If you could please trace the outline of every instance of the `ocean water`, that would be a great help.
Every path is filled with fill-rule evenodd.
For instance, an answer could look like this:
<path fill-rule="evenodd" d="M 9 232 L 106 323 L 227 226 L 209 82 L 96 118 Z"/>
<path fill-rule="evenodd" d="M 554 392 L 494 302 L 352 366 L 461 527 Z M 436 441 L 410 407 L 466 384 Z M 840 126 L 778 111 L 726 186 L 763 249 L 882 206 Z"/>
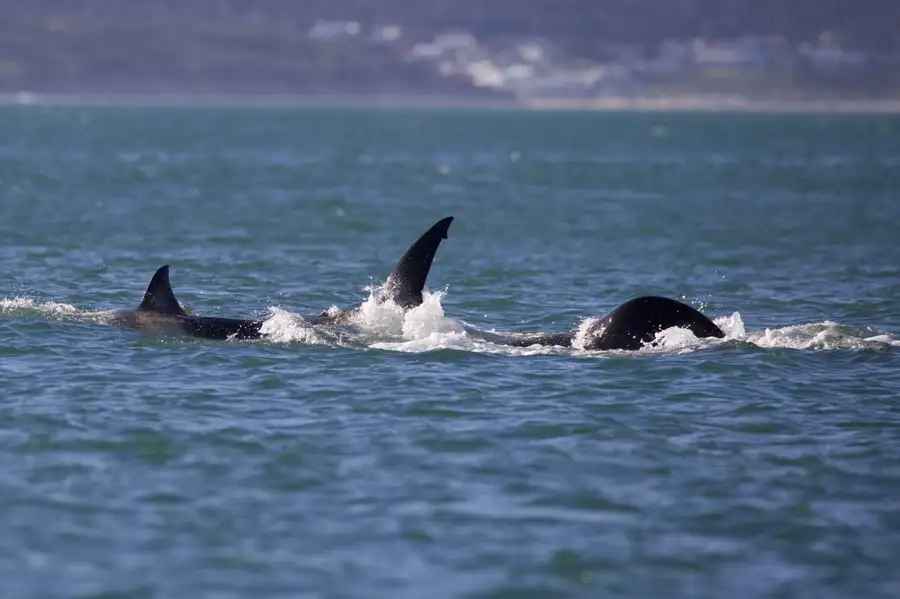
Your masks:
<path fill-rule="evenodd" d="M 600 597 L 896 597 L 900 590 L 900 125 L 899 117 L 294 108 L 4 106 L 0 110 L 0 591 L 2 597 Z M 690 303 L 715 319 L 727 334 L 725 340 L 701 340 L 675 328 L 638 352 L 591 352 L 570 348 L 509 348 L 489 342 L 487 333 L 571 330 L 638 294 L 661 294 Z M 266 318 L 264 340 L 225 342 L 143 333 L 110 325 L 109 311 L 136 307 L 155 268 L 170 263 L 175 294 L 197 315 Z M 425 304 L 406 313 L 367 299 L 409 244 L 435 220 L 456 216 L 433 267 Z M 353 325 L 337 332 L 310 325 L 305 319 L 331 306 L 362 306 Z"/>

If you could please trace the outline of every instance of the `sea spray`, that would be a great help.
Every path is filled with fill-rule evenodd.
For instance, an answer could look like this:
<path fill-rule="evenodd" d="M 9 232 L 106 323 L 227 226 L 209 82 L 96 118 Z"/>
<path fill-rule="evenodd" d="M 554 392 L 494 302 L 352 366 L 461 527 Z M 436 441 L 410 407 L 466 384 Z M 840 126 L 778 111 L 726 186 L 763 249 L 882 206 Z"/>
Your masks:
<path fill-rule="evenodd" d="M 8 314 L 21 313 L 34 313 L 44 315 L 51 318 L 75 317 L 84 312 L 69 304 L 50 301 L 46 302 L 35 301 L 34 299 L 25 297 L 0 298 L 0 313 Z"/>
<path fill-rule="evenodd" d="M 267 340 L 277 343 L 293 343 L 316 344 L 324 342 L 313 327 L 301 316 L 277 307 L 270 307 L 270 315 L 262 324 L 260 332 Z"/>

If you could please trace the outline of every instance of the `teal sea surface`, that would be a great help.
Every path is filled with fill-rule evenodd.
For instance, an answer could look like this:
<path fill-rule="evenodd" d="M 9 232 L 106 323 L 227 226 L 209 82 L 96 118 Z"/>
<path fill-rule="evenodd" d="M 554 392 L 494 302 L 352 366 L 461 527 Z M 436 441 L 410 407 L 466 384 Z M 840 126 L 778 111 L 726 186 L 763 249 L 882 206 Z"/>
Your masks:
<path fill-rule="evenodd" d="M 329 108 L 7 106 L 0 115 L 0 597 L 25 597 L 898 597 L 900 581 L 900 117 Z M 491 332 L 566 331 L 643 293 L 673 297 L 703 310 L 727 333 L 725 339 L 700 339 L 674 328 L 636 353 L 491 343 Z M 154 270 L 171 263 L 174 292 L 194 314 L 265 319 L 263 340 L 213 341 L 114 327 L 110 311 L 136 307 Z M 432 269 L 424 304 L 406 313 L 370 299 L 410 242 L 444 215 L 456 217 Z M 360 307 L 353 325 L 336 332 L 308 320 L 331 306 Z"/>

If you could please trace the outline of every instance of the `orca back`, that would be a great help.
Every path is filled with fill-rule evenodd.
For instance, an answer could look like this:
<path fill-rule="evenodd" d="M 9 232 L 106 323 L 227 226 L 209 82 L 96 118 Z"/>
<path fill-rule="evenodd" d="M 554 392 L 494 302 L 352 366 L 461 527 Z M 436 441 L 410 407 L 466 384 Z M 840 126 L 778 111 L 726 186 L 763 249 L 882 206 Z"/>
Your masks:
<path fill-rule="evenodd" d="M 262 321 L 255 320 L 214 317 L 188 317 L 179 319 L 180 326 L 184 332 L 195 337 L 222 340 L 237 339 L 242 340 L 262 338 Z"/>
<path fill-rule="evenodd" d="M 657 333 L 671 327 L 688 328 L 697 338 L 708 337 L 723 338 L 724 334 L 719 327 L 704 315 L 692 307 L 672 299 L 654 296 L 645 296 L 629 300 L 604 317 L 590 329 L 585 349 L 598 350 L 620 349 L 631 350 L 638 350 L 646 343 L 653 341 Z"/>

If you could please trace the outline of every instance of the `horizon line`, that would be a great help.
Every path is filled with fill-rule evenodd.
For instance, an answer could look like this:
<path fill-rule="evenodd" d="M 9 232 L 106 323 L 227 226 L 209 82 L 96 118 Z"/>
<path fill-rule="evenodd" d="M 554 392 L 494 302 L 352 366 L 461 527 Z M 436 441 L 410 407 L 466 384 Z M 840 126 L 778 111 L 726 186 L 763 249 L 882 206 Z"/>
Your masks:
<path fill-rule="evenodd" d="M 477 109 L 591 112 L 713 112 L 819 114 L 900 114 L 900 99 L 848 99 L 844 98 L 760 99 L 718 94 L 708 94 L 661 96 L 601 96 L 590 98 L 491 98 L 460 95 L 400 93 L 284 93 L 246 92 L 232 93 L 198 92 L 33 92 L 24 90 L 16 92 L 0 92 L 0 106 L 170 107 L 325 108 L 422 109 Z"/>

